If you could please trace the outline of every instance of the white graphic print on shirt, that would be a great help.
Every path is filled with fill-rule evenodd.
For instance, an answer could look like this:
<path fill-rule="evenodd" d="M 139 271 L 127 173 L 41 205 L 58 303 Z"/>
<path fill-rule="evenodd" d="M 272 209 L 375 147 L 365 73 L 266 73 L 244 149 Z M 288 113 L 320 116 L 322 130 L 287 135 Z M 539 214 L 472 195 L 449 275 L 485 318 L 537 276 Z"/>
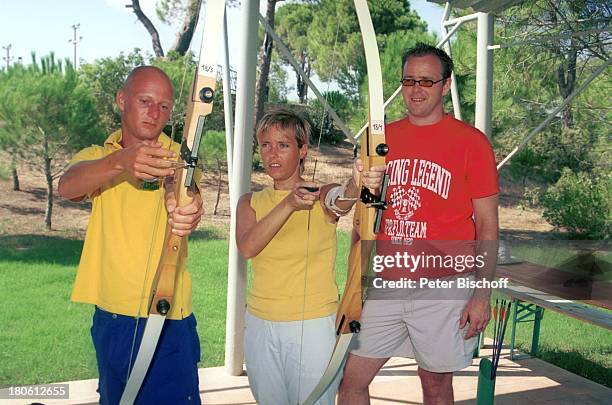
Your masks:
<path fill-rule="evenodd" d="M 452 178 L 451 172 L 437 163 L 423 159 L 397 159 L 387 163 L 387 172 L 389 176 L 389 187 L 388 192 L 389 202 L 393 210 L 393 218 L 388 218 L 389 214 L 385 220 L 384 232 L 394 244 L 411 244 L 413 239 L 427 239 L 427 221 L 409 221 L 421 207 L 421 190 L 429 190 L 444 200 L 448 199 Z"/>

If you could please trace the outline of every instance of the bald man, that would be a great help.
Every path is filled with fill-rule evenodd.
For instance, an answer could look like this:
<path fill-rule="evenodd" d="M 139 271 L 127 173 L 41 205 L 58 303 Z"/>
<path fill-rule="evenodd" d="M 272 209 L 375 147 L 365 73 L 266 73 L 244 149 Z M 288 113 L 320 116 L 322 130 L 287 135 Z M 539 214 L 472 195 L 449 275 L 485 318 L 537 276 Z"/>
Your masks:
<path fill-rule="evenodd" d="M 197 226 L 203 213 L 201 197 L 195 189 L 193 202 L 183 207 L 177 207 L 172 185 L 175 161 L 181 146 L 161 132 L 171 115 L 173 103 L 173 89 L 170 79 L 162 70 L 151 66 L 141 66 L 132 71 L 116 95 L 116 102 L 121 114 L 121 128 L 109 136 L 102 146 L 93 145 L 78 152 L 72 159 L 67 170 L 58 183 L 61 197 L 76 201 L 91 199 L 92 209 L 71 300 L 95 305 L 91 332 L 98 364 L 100 404 L 118 404 L 137 353 L 146 321 L 148 295 L 161 254 L 166 226 L 171 226 L 172 232 L 182 236 L 190 234 Z M 136 404 L 173 403 L 199 404 L 197 364 L 200 356 L 199 340 L 191 304 L 191 279 L 185 268 L 186 260 L 182 260 L 177 279 L 175 296 L 150 367 L 137 399 Z"/>

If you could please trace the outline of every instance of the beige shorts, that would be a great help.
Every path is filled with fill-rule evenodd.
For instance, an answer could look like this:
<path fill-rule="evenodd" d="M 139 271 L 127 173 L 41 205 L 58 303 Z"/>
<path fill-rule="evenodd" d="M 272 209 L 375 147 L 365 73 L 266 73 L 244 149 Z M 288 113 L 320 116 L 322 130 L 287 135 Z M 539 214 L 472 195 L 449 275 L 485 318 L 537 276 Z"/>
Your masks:
<path fill-rule="evenodd" d="M 375 298 L 366 300 L 361 317 L 361 330 L 354 341 L 354 349 L 350 352 L 362 357 L 373 358 L 406 357 L 415 359 L 420 368 L 433 372 L 451 372 L 460 370 L 471 365 L 473 356 L 477 343 L 477 336 L 466 340 L 464 336 L 468 329 L 468 324 L 462 329 L 458 329 L 462 310 L 473 293 L 472 289 L 455 290 L 445 298 L 446 292 L 438 289 L 419 289 L 414 291 L 402 291 L 403 299 L 384 299 L 381 291 L 374 294 Z"/>

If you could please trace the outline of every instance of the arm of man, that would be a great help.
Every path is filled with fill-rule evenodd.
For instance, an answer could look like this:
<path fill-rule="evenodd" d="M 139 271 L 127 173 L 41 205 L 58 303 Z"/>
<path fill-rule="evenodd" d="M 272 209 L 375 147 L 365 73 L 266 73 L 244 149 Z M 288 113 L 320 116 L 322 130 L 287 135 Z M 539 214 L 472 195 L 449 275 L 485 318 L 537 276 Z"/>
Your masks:
<path fill-rule="evenodd" d="M 498 235 L 499 228 L 498 221 L 498 194 L 473 200 L 474 214 L 476 229 L 476 241 L 477 245 L 476 254 L 481 255 L 484 259 L 484 265 L 476 270 L 476 279 L 492 281 L 494 279 L 497 257 Z M 464 327 L 469 320 L 470 324 L 465 337 L 467 339 L 480 333 L 486 326 L 490 318 L 490 300 L 491 290 L 488 288 L 477 288 L 463 310 L 460 322 L 460 328 Z"/>
<path fill-rule="evenodd" d="M 335 220 L 339 217 L 347 214 L 353 207 L 360 195 L 360 190 L 358 185 L 361 177 L 361 183 L 375 193 L 381 188 L 385 170 L 385 166 L 375 166 L 364 172 L 364 166 L 361 159 L 356 159 L 353 165 L 351 178 L 344 185 L 332 184 L 327 185 L 322 188 L 320 199 L 325 212 L 331 218 Z"/>
<path fill-rule="evenodd" d="M 163 148 L 161 143 L 149 141 L 142 142 L 116 151 L 100 159 L 83 161 L 74 164 L 61 176 L 58 187 L 59 193 L 63 198 L 79 201 L 96 191 L 106 182 L 126 171 L 140 179 L 151 179 L 173 175 L 173 167 L 174 163 L 172 159 L 176 159 L 176 152 Z"/>

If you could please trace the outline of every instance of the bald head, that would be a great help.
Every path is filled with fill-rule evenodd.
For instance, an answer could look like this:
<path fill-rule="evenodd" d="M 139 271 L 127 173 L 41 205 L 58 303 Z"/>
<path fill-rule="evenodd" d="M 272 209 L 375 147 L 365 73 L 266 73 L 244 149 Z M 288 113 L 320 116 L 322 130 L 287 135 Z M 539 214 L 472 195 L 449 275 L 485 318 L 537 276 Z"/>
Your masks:
<path fill-rule="evenodd" d="M 173 101 L 173 89 L 170 79 L 161 69 L 151 66 L 143 66 L 135 68 L 128 76 L 121 89 L 117 92 L 116 101 L 121 114 L 122 134 L 122 143 L 125 148 L 133 143 L 148 140 L 157 140 L 163 128 L 169 120 L 172 111 Z"/>
<path fill-rule="evenodd" d="M 173 87 L 170 79 L 166 73 L 160 68 L 153 66 L 140 66 L 133 69 L 123 83 L 122 90 L 126 92 L 130 92 L 134 86 L 135 83 L 138 83 L 144 80 L 158 83 L 163 86 L 168 86 L 173 94 Z"/>

